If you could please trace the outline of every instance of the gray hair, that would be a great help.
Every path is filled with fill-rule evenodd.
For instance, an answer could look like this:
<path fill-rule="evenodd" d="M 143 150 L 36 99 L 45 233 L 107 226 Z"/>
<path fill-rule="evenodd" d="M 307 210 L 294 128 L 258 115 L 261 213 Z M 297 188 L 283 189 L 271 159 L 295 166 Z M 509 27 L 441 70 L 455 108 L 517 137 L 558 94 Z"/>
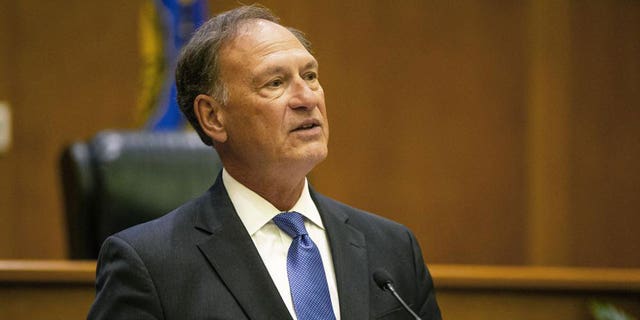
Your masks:
<path fill-rule="evenodd" d="M 220 49 L 227 43 L 235 38 L 241 26 L 249 20 L 260 19 L 279 23 L 279 19 L 265 7 L 254 5 L 249 5 L 224 12 L 210 19 L 197 29 L 189 41 L 182 50 L 178 58 L 176 70 L 176 80 L 178 104 L 182 112 L 196 131 L 204 143 L 211 146 L 213 142 L 210 137 L 205 134 L 201 127 L 195 114 L 193 103 L 198 94 L 206 94 L 211 96 L 217 101 L 225 105 L 228 99 L 228 95 L 225 85 L 220 78 L 219 71 Z M 307 40 L 302 32 L 292 28 L 287 28 L 294 34 L 307 50 L 311 53 L 311 43 Z"/>

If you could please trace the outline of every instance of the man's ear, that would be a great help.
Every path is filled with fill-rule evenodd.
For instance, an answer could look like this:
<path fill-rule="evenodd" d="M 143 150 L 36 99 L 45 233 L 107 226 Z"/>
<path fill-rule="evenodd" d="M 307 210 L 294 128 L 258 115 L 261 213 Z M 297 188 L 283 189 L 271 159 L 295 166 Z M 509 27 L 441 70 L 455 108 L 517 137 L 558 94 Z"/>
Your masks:
<path fill-rule="evenodd" d="M 196 116 L 203 131 L 214 141 L 220 143 L 224 143 L 227 139 L 227 133 L 224 125 L 221 104 L 210 96 L 201 94 L 194 99 L 194 111 Z"/>

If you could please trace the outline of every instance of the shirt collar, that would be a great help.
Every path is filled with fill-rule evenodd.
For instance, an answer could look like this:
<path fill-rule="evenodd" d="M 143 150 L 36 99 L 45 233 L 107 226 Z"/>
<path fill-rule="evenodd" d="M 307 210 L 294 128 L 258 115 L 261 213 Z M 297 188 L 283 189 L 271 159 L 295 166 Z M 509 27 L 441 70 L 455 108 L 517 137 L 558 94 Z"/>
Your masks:
<path fill-rule="evenodd" d="M 223 168 L 222 179 L 225 187 L 232 203 L 238 215 L 248 232 L 251 236 L 265 225 L 271 221 L 280 211 L 265 199 L 239 182 L 234 178 Z M 307 179 L 305 177 L 304 187 L 300 197 L 296 203 L 290 211 L 294 211 L 298 212 L 304 216 L 310 221 L 323 230 L 325 230 L 317 208 L 310 195 Z"/>

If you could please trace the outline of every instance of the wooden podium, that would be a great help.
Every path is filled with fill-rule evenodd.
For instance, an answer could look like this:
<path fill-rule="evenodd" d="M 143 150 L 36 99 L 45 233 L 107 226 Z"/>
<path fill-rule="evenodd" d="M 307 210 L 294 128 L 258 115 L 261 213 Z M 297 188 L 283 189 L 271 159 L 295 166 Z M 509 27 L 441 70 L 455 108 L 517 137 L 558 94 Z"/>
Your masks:
<path fill-rule="evenodd" d="M 451 320 L 515 319 L 519 320 L 578 319 L 590 319 L 588 305 L 594 300 L 612 303 L 637 317 L 640 313 L 640 269 L 573 268 L 480 266 L 468 265 L 429 265 L 436 285 L 437 297 L 444 318 Z M 0 319 L 85 319 L 94 296 L 95 261 L 48 261 L 0 261 Z"/>

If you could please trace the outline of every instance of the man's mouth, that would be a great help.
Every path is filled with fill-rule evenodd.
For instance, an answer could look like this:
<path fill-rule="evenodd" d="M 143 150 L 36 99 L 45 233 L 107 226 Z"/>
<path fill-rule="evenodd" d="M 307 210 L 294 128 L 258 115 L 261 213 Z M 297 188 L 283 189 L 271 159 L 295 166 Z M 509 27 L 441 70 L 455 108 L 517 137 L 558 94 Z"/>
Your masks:
<path fill-rule="evenodd" d="M 310 123 L 305 123 L 291 131 L 296 131 L 307 130 L 312 129 L 316 127 L 320 127 L 318 126 L 320 125 L 314 122 L 308 122 Z"/>

